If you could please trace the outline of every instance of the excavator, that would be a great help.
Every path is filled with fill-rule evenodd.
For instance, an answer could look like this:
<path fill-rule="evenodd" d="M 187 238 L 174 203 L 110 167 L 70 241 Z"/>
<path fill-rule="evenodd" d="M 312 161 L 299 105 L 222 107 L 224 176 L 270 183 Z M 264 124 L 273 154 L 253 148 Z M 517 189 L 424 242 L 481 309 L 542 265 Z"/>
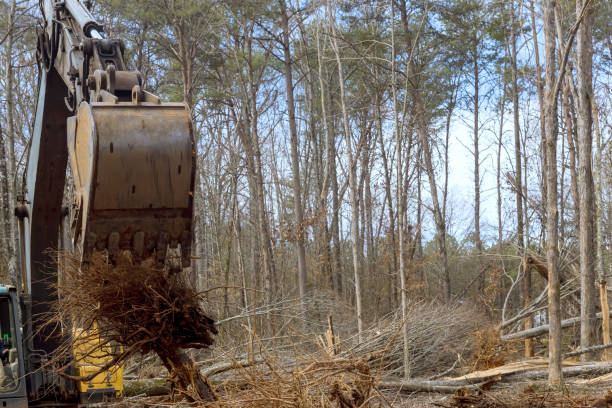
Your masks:
<path fill-rule="evenodd" d="M 190 266 L 191 258 L 195 149 L 190 111 L 185 103 L 165 103 L 157 96 L 144 90 L 140 73 L 127 67 L 123 40 L 107 38 L 103 28 L 91 15 L 91 2 L 76 0 L 39 0 L 43 20 L 37 43 L 39 70 L 38 101 L 21 196 L 17 200 L 15 214 L 18 220 L 20 241 L 20 284 L 0 287 L 0 407 L 75 407 L 104 401 L 122 396 L 122 367 L 114 367 L 85 382 L 74 379 L 86 377 L 104 365 L 104 357 L 90 355 L 83 359 L 74 359 L 79 355 L 88 355 L 87 350 L 73 350 L 70 368 L 64 375 L 53 367 L 54 352 L 66 341 L 66 336 L 74 336 L 80 328 L 59 331 L 43 322 L 51 304 L 61 296 L 55 284 L 62 275 L 61 262 L 51 262 L 51 254 L 66 251 L 78 255 L 83 274 L 94 253 L 102 252 L 110 264 L 123 252 L 130 251 L 133 263 L 147 262 L 176 271 Z"/>

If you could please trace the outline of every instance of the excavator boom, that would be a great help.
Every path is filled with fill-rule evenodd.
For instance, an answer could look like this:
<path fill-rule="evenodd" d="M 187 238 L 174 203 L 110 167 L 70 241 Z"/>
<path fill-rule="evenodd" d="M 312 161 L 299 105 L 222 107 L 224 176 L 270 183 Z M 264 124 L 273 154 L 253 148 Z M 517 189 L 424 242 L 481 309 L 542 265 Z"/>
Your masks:
<path fill-rule="evenodd" d="M 147 262 L 176 271 L 190 265 L 195 164 L 195 152 L 189 108 L 184 103 L 164 103 L 156 96 L 144 90 L 140 73 L 128 69 L 124 58 L 125 48 L 122 40 L 105 38 L 103 29 L 79 0 L 44 0 L 41 5 L 45 26 L 39 35 L 37 51 L 41 72 L 36 115 L 24 185 L 24 192 L 16 211 L 20 221 L 23 290 L 27 321 L 23 326 L 29 326 L 48 311 L 48 305 L 59 295 L 52 284 L 61 272 L 49 259 L 49 250 L 71 251 L 81 257 L 84 274 L 92 253 L 103 250 L 112 264 L 121 251 L 130 251 L 133 262 Z M 63 341 L 48 327 L 43 325 L 33 330 L 27 345 L 26 372 L 36 372 Z M 65 399 L 74 394 L 76 388 L 55 375 L 29 376 L 29 400 L 42 399 L 50 389 Z"/>

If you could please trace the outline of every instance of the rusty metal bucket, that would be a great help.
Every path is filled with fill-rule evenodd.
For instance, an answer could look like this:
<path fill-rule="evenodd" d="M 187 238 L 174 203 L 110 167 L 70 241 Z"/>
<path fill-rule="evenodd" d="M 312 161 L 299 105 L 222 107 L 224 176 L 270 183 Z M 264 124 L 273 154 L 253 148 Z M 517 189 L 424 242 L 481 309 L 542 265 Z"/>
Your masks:
<path fill-rule="evenodd" d="M 95 250 L 107 250 L 112 261 L 121 250 L 130 250 L 135 263 L 151 257 L 160 267 L 164 264 L 168 247 L 176 248 L 180 245 L 181 263 L 183 267 L 189 266 L 191 257 L 191 241 L 195 163 L 195 152 L 189 111 L 186 105 L 181 103 L 139 102 L 135 97 L 133 102 L 119 102 L 115 100 L 80 104 L 77 115 L 68 119 L 68 151 L 74 189 L 73 207 L 75 215 L 71 222 L 73 245 L 82 248 L 84 262 Z"/>

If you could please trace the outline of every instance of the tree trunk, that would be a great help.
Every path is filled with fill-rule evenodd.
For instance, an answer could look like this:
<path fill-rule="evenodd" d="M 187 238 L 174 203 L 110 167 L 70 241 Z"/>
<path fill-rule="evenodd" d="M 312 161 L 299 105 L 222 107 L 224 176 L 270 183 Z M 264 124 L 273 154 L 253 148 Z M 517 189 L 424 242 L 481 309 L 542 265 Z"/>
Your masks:
<path fill-rule="evenodd" d="M 477 264 L 480 264 L 483 251 L 483 246 L 481 238 L 480 225 L 480 173 L 479 128 L 479 109 L 480 101 L 479 96 L 480 88 L 478 44 L 477 41 L 473 50 L 472 49 L 474 90 L 473 101 L 474 105 L 473 120 L 474 164 L 474 230 L 475 236 L 474 236 L 476 251 L 478 258 Z M 479 282 L 479 292 L 483 294 L 486 283 L 486 273 L 482 273 Z"/>
<path fill-rule="evenodd" d="M 561 361 L 561 325 L 560 290 L 558 265 L 558 223 L 557 200 L 557 169 L 556 150 L 558 131 L 557 104 L 557 93 L 555 92 L 556 72 L 555 52 L 556 46 L 554 14 L 555 0 L 543 0 L 546 62 L 546 96 L 545 101 L 546 165 L 547 175 L 546 184 L 547 188 L 546 207 L 547 221 L 546 225 L 547 239 L 547 263 L 549 278 L 548 298 L 549 302 L 549 375 L 548 382 L 550 386 L 561 387 L 563 383 Z"/>
<path fill-rule="evenodd" d="M 298 139 L 295 112 L 293 77 L 290 44 L 289 19 L 285 0 L 279 0 L 281 12 L 281 24 L 283 33 L 282 42 L 284 61 L 284 71 L 287 108 L 288 112 L 291 144 L 291 155 L 293 179 L 293 189 L 295 208 L 295 223 L 297 254 L 297 276 L 299 292 L 303 307 L 305 307 L 304 299 L 306 294 L 306 289 L 307 279 L 304 237 L 304 227 L 300 169 L 300 160 L 298 150 Z"/>
<path fill-rule="evenodd" d="M 602 148 L 601 137 L 598 114 L 598 108 L 594 99 L 592 103 L 593 119 L 596 137 L 596 150 L 595 173 L 596 191 L 595 195 L 596 201 L 596 257 L 597 261 L 596 270 L 600 286 L 600 301 L 602 312 L 602 338 L 603 344 L 607 344 L 611 342 L 610 335 L 610 322 L 609 313 L 605 314 L 605 310 L 609 310 L 607 291 L 607 278 L 604 270 L 603 239 L 604 241 L 603 219 L 603 185 Z M 612 350 L 606 349 L 604 352 L 604 360 L 608 361 L 612 361 Z"/>
<path fill-rule="evenodd" d="M 16 172 L 15 149 L 15 122 L 14 115 L 15 111 L 14 88 L 13 55 L 13 51 L 15 39 L 15 30 L 16 0 L 11 0 L 8 21 L 8 26 L 6 51 L 5 79 L 7 132 L 5 142 L 5 148 L 7 171 L 5 175 L 8 179 L 6 185 L 7 189 L 5 197 L 9 201 L 4 205 L 8 210 L 8 220 L 6 226 L 6 234 L 8 253 L 8 270 L 9 278 L 16 283 L 18 274 L 17 267 L 17 249 L 15 217 L 13 215 L 13 209 L 16 205 Z"/>
<path fill-rule="evenodd" d="M 402 156 L 403 136 L 399 121 L 396 82 L 395 26 L 395 9 L 393 0 L 390 1 L 392 26 L 391 35 L 391 48 L 392 52 L 391 65 L 391 73 L 394 122 L 394 130 L 396 142 L 396 161 L 397 183 L 396 188 L 397 202 L 398 224 L 399 258 L 399 271 L 401 300 L 402 322 L 405 322 L 402 326 L 403 352 L 403 360 L 404 378 L 410 378 L 410 343 L 408 329 L 407 325 L 405 321 L 408 316 L 407 297 L 405 258 L 404 231 L 404 202 L 403 173 Z"/>
<path fill-rule="evenodd" d="M 542 171 L 541 188 L 543 200 L 545 200 L 546 194 L 546 177 L 545 154 L 545 126 L 544 121 L 545 113 L 544 90 L 544 84 L 542 76 L 542 70 L 540 62 L 538 35 L 532 35 L 535 59 L 537 81 L 536 82 L 539 105 L 540 117 L 540 131 L 541 135 L 540 146 L 540 157 L 542 165 Z M 530 9 L 531 25 L 533 32 L 537 32 L 537 27 L 536 25 L 534 0 L 530 0 Z M 542 225 L 545 225 L 545 220 L 542 220 Z"/>
<path fill-rule="evenodd" d="M 592 128 L 593 124 L 592 111 L 593 89 L 592 79 L 593 57 L 593 17 L 592 8 L 589 8 L 577 32 L 577 79 L 578 101 L 577 105 L 578 119 L 577 124 L 579 164 L 578 180 L 579 186 L 579 205 L 580 209 L 579 228 L 580 257 L 581 297 L 581 320 L 580 341 L 581 349 L 593 346 L 595 305 L 595 267 L 594 235 L 595 230 L 594 193 L 594 186 L 592 170 Z M 576 5 L 577 18 L 579 18 L 586 0 L 577 0 Z M 584 361 L 592 359 L 592 354 L 585 354 L 580 357 Z"/>
<path fill-rule="evenodd" d="M 518 82 L 517 51 L 516 47 L 517 35 L 515 24 L 515 19 L 514 0 L 511 4 L 511 25 L 512 33 L 510 42 L 511 50 L 512 92 L 514 129 L 515 153 L 515 170 L 516 194 L 517 244 L 519 255 L 522 259 L 525 245 L 524 240 L 524 222 L 522 190 L 523 192 L 522 181 L 521 140 L 520 135 Z M 527 307 L 531 302 L 531 270 L 523 265 L 522 291 L 523 307 Z M 524 344 L 525 348 L 525 357 L 533 357 L 533 341 L 530 339 L 526 339 Z M 523 324 L 525 331 L 533 326 L 532 316 L 530 316 L 524 320 Z"/>
<path fill-rule="evenodd" d="M 419 84 L 413 57 L 408 60 L 408 80 L 411 94 L 415 109 L 415 120 L 425 164 L 425 170 L 427 174 L 432 198 L 434 219 L 436 230 L 436 239 L 440 256 L 442 263 L 442 295 L 445 300 L 449 302 L 451 295 L 451 286 L 446 243 L 446 221 L 440 203 L 436 181 L 435 170 L 433 164 L 433 155 L 428 133 L 426 121 L 426 114 L 423 108 L 421 98 Z M 400 7 L 401 17 L 406 39 L 406 50 L 409 56 L 412 53 L 413 47 L 408 17 L 406 0 L 400 0 Z"/>
<path fill-rule="evenodd" d="M 0 260 L 11 259 L 16 255 L 11 244 L 10 226 L 12 216 L 9 195 L 9 177 L 7 159 L 7 138 L 2 134 L 2 130 L 0 126 L 0 201 L 2 205 L 0 209 L 0 214 L 3 227 L 2 234 L 0 238 Z M 6 278 L 10 278 L 10 274 L 8 268 L 5 271 L 7 274 Z M 3 267 L 0 271 L 4 269 Z"/>
<path fill-rule="evenodd" d="M 355 298 L 358 332 L 358 338 L 361 343 L 362 340 L 363 323 L 362 316 L 360 264 L 364 254 L 360 254 L 359 237 L 359 214 L 356 160 L 353 154 L 352 141 L 350 126 L 345 99 L 345 93 L 344 74 L 336 37 L 336 32 L 335 21 L 332 13 L 331 0 L 327 0 L 327 4 L 329 20 L 332 32 L 332 45 L 336 59 L 340 89 L 340 96 L 346 146 L 346 151 L 348 166 L 351 209 L 352 214 L 351 221 L 352 255 L 355 289 Z"/>

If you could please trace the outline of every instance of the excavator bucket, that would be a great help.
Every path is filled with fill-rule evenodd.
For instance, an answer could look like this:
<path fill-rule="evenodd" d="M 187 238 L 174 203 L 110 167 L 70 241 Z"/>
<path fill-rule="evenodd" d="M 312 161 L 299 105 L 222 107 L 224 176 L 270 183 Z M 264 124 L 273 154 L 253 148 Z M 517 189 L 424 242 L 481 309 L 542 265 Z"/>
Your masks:
<path fill-rule="evenodd" d="M 107 101 L 80 104 L 76 115 L 68 119 L 68 151 L 73 190 L 73 216 L 71 222 L 71 234 L 74 246 L 82 251 L 83 262 L 87 263 L 93 251 L 107 251 L 112 262 L 122 250 L 130 250 L 135 264 L 150 258 L 159 267 L 166 265 L 168 248 L 177 248 L 181 258 L 176 257 L 173 268 L 189 266 L 191 257 L 191 241 L 195 163 L 195 154 L 189 109 L 183 103 L 162 103 L 152 96 L 148 102 L 140 101 L 135 96 L 132 102 L 120 102 L 110 96 Z"/>

